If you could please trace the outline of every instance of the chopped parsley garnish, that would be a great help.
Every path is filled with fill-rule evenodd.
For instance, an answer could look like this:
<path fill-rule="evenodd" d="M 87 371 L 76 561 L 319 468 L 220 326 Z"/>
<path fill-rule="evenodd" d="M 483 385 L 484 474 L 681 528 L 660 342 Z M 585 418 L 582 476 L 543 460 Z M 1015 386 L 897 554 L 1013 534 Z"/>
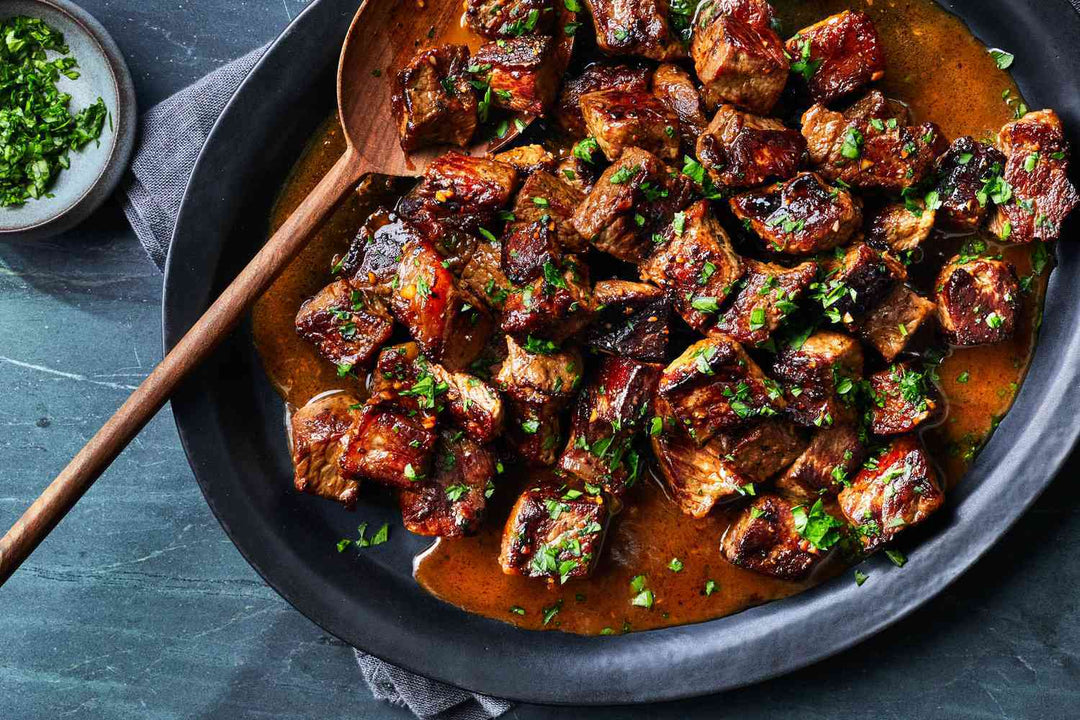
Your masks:
<path fill-rule="evenodd" d="M 591 164 L 594 162 L 593 155 L 600 148 L 594 137 L 587 137 L 574 145 L 572 151 L 573 156 L 583 161 Z"/>
<path fill-rule="evenodd" d="M 1008 69 L 1013 63 L 1016 57 L 1011 53 L 995 48 L 988 51 L 999 69 L 1004 70 Z"/>
<path fill-rule="evenodd" d="M 678 557 L 673 557 L 669 562 L 667 566 L 669 570 L 676 573 L 681 572 L 684 568 L 684 563 Z"/>
<path fill-rule="evenodd" d="M 717 585 L 715 581 L 709 578 L 705 583 L 704 588 L 704 592 L 706 596 L 710 596 L 717 590 Z"/>
<path fill-rule="evenodd" d="M 907 560 L 906 556 L 902 552 L 895 550 L 885 550 L 885 553 L 889 560 L 897 567 L 902 567 L 906 564 Z"/>
<path fill-rule="evenodd" d="M 822 63 L 820 59 L 811 60 L 811 47 L 812 43 L 809 38 L 803 39 L 796 36 L 798 42 L 800 54 L 799 58 L 791 63 L 791 71 L 802 76 L 805 81 L 809 81 L 816 72 Z"/>
<path fill-rule="evenodd" d="M 819 498 L 808 511 L 804 506 L 797 506 L 792 508 L 795 528 L 799 535 L 810 542 L 814 547 L 820 550 L 827 550 L 837 543 L 841 538 L 839 530 L 845 524 L 825 512 L 823 505 L 823 501 Z"/>
<path fill-rule="evenodd" d="M 857 586 L 862 586 L 869 576 L 865 573 L 857 569 L 854 572 L 854 578 Z"/>

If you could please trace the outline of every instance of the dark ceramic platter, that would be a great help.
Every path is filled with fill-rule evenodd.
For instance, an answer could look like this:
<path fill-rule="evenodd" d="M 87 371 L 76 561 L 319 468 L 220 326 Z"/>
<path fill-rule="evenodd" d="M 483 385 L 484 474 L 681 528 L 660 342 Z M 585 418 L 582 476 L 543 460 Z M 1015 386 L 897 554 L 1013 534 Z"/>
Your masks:
<path fill-rule="evenodd" d="M 281 403 L 266 379 L 251 340 L 250 325 L 242 325 L 174 399 L 172 405 L 183 444 L 206 499 L 235 544 L 266 581 L 307 616 L 341 639 L 407 669 L 475 691 L 541 703 L 627 703 L 663 700 L 717 692 L 789 672 L 850 647 L 904 617 L 940 591 L 990 549 L 1049 483 L 1080 431 L 1075 415 L 1080 399 L 1080 311 L 1075 288 L 1080 287 L 1080 250 L 1066 239 L 1050 283 L 1041 341 L 1028 377 L 1011 412 L 949 500 L 950 515 L 910 549 L 910 562 L 901 571 L 887 571 L 882 557 L 867 561 L 874 579 L 858 588 L 848 574 L 797 596 L 710 622 L 619 636 L 583 637 L 556 632 L 530 632 L 461 611 L 426 594 L 411 577 L 412 557 L 429 542 L 401 530 L 396 507 L 371 502 L 350 515 L 329 502 L 293 493 Z M 306 140 L 330 110 L 338 46 L 358 5 L 354 0 L 315 0 L 275 43 L 236 94 L 206 144 L 187 190 L 166 272 L 163 321 L 165 346 L 170 349 L 265 238 L 271 202 Z M 1075 50 L 1080 18 L 1066 0 L 947 0 L 941 4 L 963 17 L 986 45 L 1018 50 L 1014 75 L 1032 107 L 1055 107 L 1072 132 L 1080 127 L 1080 59 Z M 353 557 L 333 552 L 337 539 L 352 536 L 360 520 L 392 523 L 392 541 Z"/>

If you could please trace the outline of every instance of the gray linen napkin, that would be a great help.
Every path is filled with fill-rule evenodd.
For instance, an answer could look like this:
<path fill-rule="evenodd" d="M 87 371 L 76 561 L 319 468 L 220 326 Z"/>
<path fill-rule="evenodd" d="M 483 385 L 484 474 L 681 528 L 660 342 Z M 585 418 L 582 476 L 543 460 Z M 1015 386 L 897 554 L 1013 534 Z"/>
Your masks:
<path fill-rule="evenodd" d="M 200 150 L 224 106 L 266 48 L 260 48 L 227 64 L 147 111 L 141 119 L 140 136 L 130 168 L 121 191 L 123 209 L 141 244 L 159 270 L 163 270 L 169 245 L 184 191 Z M 375 698 L 406 707 L 422 720 L 487 720 L 500 716 L 513 706 L 509 701 L 470 692 L 416 675 L 355 649 L 356 660 L 362 675 Z"/>

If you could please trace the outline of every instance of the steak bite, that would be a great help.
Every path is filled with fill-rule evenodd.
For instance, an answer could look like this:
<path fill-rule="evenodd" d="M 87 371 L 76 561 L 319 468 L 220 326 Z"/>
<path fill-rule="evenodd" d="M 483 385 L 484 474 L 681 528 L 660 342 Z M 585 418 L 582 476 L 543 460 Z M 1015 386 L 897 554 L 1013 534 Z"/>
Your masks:
<path fill-rule="evenodd" d="M 555 123 L 571 137 L 581 137 L 587 134 L 585 123 L 579 103 L 581 97 L 586 94 L 602 90 L 620 90 L 631 93 L 648 92 L 650 84 L 651 70 L 643 65 L 618 63 L 611 61 L 591 63 L 578 76 L 564 80 L 559 96 L 555 114 Z"/>
<path fill-rule="evenodd" d="M 697 75 L 702 84 L 702 94 L 706 106 L 711 110 L 726 102 L 760 115 L 769 114 L 779 99 L 787 82 L 788 66 L 782 41 L 770 27 L 750 25 L 731 15 L 704 13 L 699 19 L 691 43 L 690 52 Z"/>
<path fill-rule="evenodd" d="M 906 349 L 922 328 L 932 321 L 936 311 L 934 303 L 924 298 L 904 284 L 897 284 L 889 294 L 863 317 L 857 329 L 858 336 L 865 342 L 876 348 L 886 361 L 890 362 Z"/>
<path fill-rule="evenodd" d="M 916 435 L 910 434 L 894 438 L 884 453 L 868 462 L 847 487 L 839 493 L 838 501 L 843 514 L 854 528 L 864 550 L 869 553 L 892 541 L 896 535 L 908 527 L 921 523 L 944 503 L 944 493 L 924 448 Z"/>
<path fill-rule="evenodd" d="M 493 319 L 472 295 L 459 288 L 453 275 L 443 264 L 443 258 L 428 242 L 420 241 L 405 246 L 396 277 L 397 289 L 391 300 L 391 308 L 396 319 L 406 326 L 424 354 L 431 360 L 456 370 L 465 367 L 480 353 L 487 338 L 493 330 Z"/>
<path fill-rule="evenodd" d="M 499 562 L 504 574 L 540 578 L 561 583 L 590 575 L 598 559 L 609 518 L 608 502 L 600 495 L 592 495 L 573 488 L 551 484 L 542 484 L 523 491 L 511 511 L 503 533 Z"/>
<path fill-rule="evenodd" d="M 773 416 L 784 409 L 785 403 L 776 383 L 768 379 L 738 343 L 728 337 L 716 334 L 693 344 L 663 371 L 657 392 L 669 406 L 673 415 L 700 446 L 719 432 L 730 431 L 748 424 L 757 418 Z"/>
<path fill-rule="evenodd" d="M 806 158 L 806 141 L 799 132 L 785 127 L 780 121 L 743 112 L 730 105 L 722 105 L 699 138 L 697 146 L 697 156 L 712 181 L 722 187 L 751 187 L 762 184 L 771 179 L 785 179 L 794 176 Z"/>
<path fill-rule="evenodd" d="M 662 432 L 651 433 L 651 442 L 657 464 L 672 498 L 682 512 L 695 518 L 706 517 L 716 505 L 745 496 L 753 491 L 747 485 L 765 482 L 799 456 L 805 444 L 790 422 L 780 419 L 770 419 L 733 433 L 718 435 L 701 447 L 674 421 L 665 416 Z M 669 416 L 670 412 L 666 410 L 661 415 Z"/>
<path fill-rule="evenodd" d="M 627 262 L 640 263 L 653 248 L 652 235 L 670 224 L 675 214 L 690 202 L 691 186 L 687 178 L 673 171 L 652 154 L 637 148 L 627 148 L 616 162 L 608 167 L 573 215 L 572 222 L 578 233 L 597 248 Z"/>
<path fill-rule="evenodd" d="M 495 389 L 475 376 L 465 373 L 448 371 L 440 365 L 432 363 L 426 366 L 437 388 L 445 386 L 445 397 L 446 409 L 460 427 L 467 431 L 471 439 L 484 443 L 493 441 L 502 431 L 504 416 L 504 405 L 501 397 Z"/>
<path fill-rule="evenodd" d="M 823 278 L 811 286 L 812 295 L 820 304 L 827 319 L 834 323 L 841 323 L 851 329 L 858 325 L 863 316 L 889 294 L 896 284 L 906 280 L 907 274 L 903 265 L 889 254 L 874 249 L 864 243 L 855 243 L 847 248 L 842 257 L 822 263 L 826 272 Z"/>
<path fill-rule="evenodd" d="M 507 205 L 518 186 L 518 174 L 513 166 L 490 159 L 473 157 L 453 150 L 432 160 L 426 169 L 421 182 L 399 202 L 399 213 L 416 225 L 425 237 L 436 242 L 451 229 L 474 234 L 482 227 L 493 223 L 497 211 Z"/>
<path fill-rule="evenodd" d="M 576 393 L 582 381 L 584 370 L 581 353 L 574 346 L 542 352 L 530 352 L 510 336 L 506 336 L 507 356 L 501 367 L 496 379 L 497 386 L 514 400 L 535 405 L 548 404 L 559 410 L 565 406 Z"/>
<path fill-rule="evenodd" d="M 644 462 L 637 452 L 636 441 L 644 419 L 652 415 L 652 401 L 662 366 L 643 363 L 627 358 L 606 356 L 601 359 L 595 372 L 578 399 L 571 421 L 570 435 L 558 463 L 559 468 L 587 484 L 601 487 L 613 497 L 621 498 L 627 488 L 634 484 L 644 469 Z"/>
<path fill-rule="evenodd" d="M 637 147 L 649 152 L 666 161 L 678 160 L 680 152 L 679 127 L 678 116 L 654 95 L 645 91 L 629 92 L 615 89 L 592 92 L 581 96 L 580 105 L 588 133 L 595 139 L 608 160 L 617 160 L 626 147 Z"/>
<path fill-rule="evenodd" d="M 544 266 L 542 275 L 525 285 L 515 287 L 505 301 L 501 318 L 501 328 L 504 332 L 520 336 L 532 335 L 559 342 L 575 334 L 590 323 L 593 315 L 591 295 L 587 266 L 576 256 L 568 255 L 557 265 L 550 263 Z"/>
<path fill-rule="evenodd" d="M 746 273 L 740 284 L 741 289 L 733 302 L 720 318 L 715 327 L 716 331 L 729 335 L 743 344 L 757 346 L 764 345 L 788 315 L 796 309 L 796 303 L 817 275 L 818 265 L 814 262 L 806 262 L 792 268 L 770 263 L 746 260 Z"/>
<path fill-rule="evenodd" d="M 344 476 L 352 479 L 365 478 L 396 488 L 408 488 L 426 476 L 437 437 L 434 415 L 421 414 L 408 410 L 398 402 L 372 398 L 364 406 L 349 433 L 346 449 L 339 462 Z"/>
<path fill-rule="evenodd" d="M 549 30 L 555 15 L 550 0 L 465 0 L 465 20 L 468 28 L 487 39 L 513 38 L 532 33 L 543 34 Z"/>
<path fill-rule="evenodd" d="M 811 161 L 822 175 L 831 181 L 841 181 L 860 189 L 899 193 L 922 182 L 932 171 L 935 158 L 945 150 L 946 143 L 938 127 L 931 122 L 916 126 L 904 126 L 892 119 L 886 122 L 876 118 L 850 120 L 841 113 L 831 111 L 816 103 L 802 115 L 802 133 L 806 140 Z"/>
<path fill-rule="evenodd" d="M 784 347 L 778 354 L 772 372 L 782 386 L 789 416 L 799 425 L 827 427 L 853 417 L 853 407 L 856 385 L 862 376 L 864 360 L 862 349 L 857 341 L 844 334 L 827 330 L 820 330 L 810 335 L 799 347 Z"/>
<path fill-rule="evenodd" d="M 887 97 L 878 90 L 872 90 L 845 109 L 842 114 L 847 120 L 867 120 L 876 119 L 891 124 L 889 121 L 894 121 L 899 125 L 909 125 L 911 121 L 911 115 L 909 107 L 902 101 Z"/>
<path fill-rule="evenodd" d="M 355 285 L 373 288 L 380 296 L 387 297 L 393 292 L 392 285 L 404 245 L 411 241 L 423 239 L 419 230 L 409 222 L 384 209 L 379 209 L 369 215 L 343 255 L 335 256 L 332 271 L 334 275 L 350 279 Z"/>
<path fill-rule="evenodd" d="M 994 147 L 975 141 L 970 135 L 955 140 L 944 154 L 937 159 L 935 167 L 937 182 L 935 186 L 941 205 L 937 212 L 936 222 L 943 229 L 955 232 L 973 232 L 979 228 L 990 210 L 986 187 L 988 182 L 1003 172 L 1006 162 L 1005 156 Z"/>
<path fill-rule="evenodd" d="M 400 492 L 398 496 L 404 527 L 412 533 L 425 536 L 458 537 L 475 533 L 483 520 L 487 497 L 494 491 L 493 479 L 496 473 L 496 458 L 493 452 L 458 428 L 440 431 L 430 479 L 423 478 Z"/>
<path fill-rule="evenodd" d="M 400 138 L 401 147 L 407 153 L 424 146 L 443 144 L 466 146 L 470 141 L 478 123 L 478 103 L 468 80 L 469 52 L 465 45 L 444 45 L 419 52 L 394 78 L 392 97 L 392 110 Z"/>
<path fill-rule="evenodd" d="M 955 345 L 966 346 L 1001 342 L 1013 336 L 1021 307 L 1019 282 L 1013 264 L 1001 260 L 956 256 L 941 269 L 936 282 L 936 300 L 938 321 L 948 340 Z"/>
<path fill-rule="evenodd" d="M 656 362 L 662 361 L 666 354 L 670 332 L 671 303 L 664 291 L 649 284 L 612 279 L 597 282 L 593 289 L 593 298 L 596 309 L 596 315 L 585 336 L 585 343 L 593 348 L 613 355 L 629 357 L 638 360 Z"/>
<path fill-rule="evenodd" d="M 393 320 L 383 301 L 371 290 L 344 280 L 336 280 L 302 304 L 295 320 L 296 334 L 315 345 L 318 353 L 346 372 L 356 367 L 364 367 L 391 335 L 393 327 Z"/>
<path fill-rule="evenodd" d="M 515 222 L 508 225 L 502 241 L 501 268 L 511 282 L 518 285 L 526 284 L 548 272 L 556 272 L 561 263 L 562 255 L 557 246 L 552 222 L 541 219 L 529 222 Z"/>
<path fill-rule="evenodd" d="M 694 154 L 698 137 L 705 129 L 708 123 L 700 95 L 689 73 L 676 64 L 665 63 L 658 66 L 652 77 L 652 92 L 678 119 L 677 129 L 682 151 L 689 156 Z"/>
<path fill-rule="evenodd" d="M 360 484 L 354 479 L 342 476 L 339 462 L 348 441 L 347 434 L 356 414 L 352 409 L 360 404 L 358 398 L 346 391 L 319 396 L 292 414 L 290 439 L 294 469 L 294 484 L 297 491 L 315 495 L 339 502 L 350 509 L 355 506 Z"/>
<path fill-rule="evenodd" d="M 563 445 L 561 411 L 551 403 L 536 404 L 510 400 L 506 436 L 510 445 L 525 462 L 535 467 L 549 467 L 555 464 L 559 456 L 559 450 Z"/>
<path fill-rule="evenodd" d="M 593 19 L 597 44 L 603 53 L 615 56 L 639 56 L 662 62 L 686 57 L 686 53 L 681 39 L 671 26 L 668 17 L 668 0 L 586 0 Z"/>
<path fill-rule="evenodd" d="M 545 171 L 532 172 L 523 184 L 517 196 L 513 210 L 514 219 L 519 222 L 531 222 L 543 220 L 554 223 L 557 240 L 560 247 L 569 252 L 584 252 L 589 245 L 577 232 L 571 220 L 574 210 L 584 201 L 584 193 L 558 177 Z"/>
<path fill-rule="evenodd" d="M 735 216 L 749 226 L 775 252 L 799 255 L 811 255 L 844 244 L 860 226 L 862 221 L 862 202 L 845 189 L 828 185 L 815 173 L 803 172 L 788 180 L 764 189 L 750 191 L 731 198 L 729 204 Z"/>
<path fill-rule="evenodd" d="M 736 519 L 725 533 L 721 542 L 721 555 L 734 565 L 762 574 L 793 582 L 805 579 L 823 556 L 822 551 L 801 536 L 796 525 L 796 510 L 802 510 L 801 516 L 806 523 L 806 510 L 777 495 L 762 495 L 753 501 Z M 831 524 L 821 542 L 837 542 L 840 533 Z M 818 508 L 821 514 L 840 524 Z"/>
<path fill-rule="evenodd" d="M 998 146 L 1006 156 L 1004 180 L 1012 190 L 1011 199 L 998 202 L 990 227 L 997 236 L 1012 243 L 1025 243 L 1034 240 L 1052 241 L 1058 239 L 1064 219 L 1080 201 L 1080 196 L 1069 179 L 1070 148 L 1060 119 L 1053 110 L 1040 110 L 1005 125 L 999 133 Z"/>
<path fill-rule="evenodd" d="M 502 251 L 500 243 L 483 242 L 477 244 L 472 256 L 461 271 L 460 282 L 474 297 L 479 298 L 492 313 L 498 315 L 513 285 L 503 272 L 501 264 Z"/>
<path fill-rule="evenodd" d="M 514 112 L 543 115 L 554 102 L 559 83 L 559 63 L 557 58 L 555 41 L 549 36 L 528 35 L 491 42 L 479 47 L 472 63 L 486 69 L 489 65 L 487 79 L 492 105 Z"/>
<path fill-rule="evenodd" d="M 713 214 L 707 201 L 702 200 L 689 207 L 672 226 L 666 243 L 660 246 L 639 269 L 642 278 L 658 285 L 667 291 L 679 313 L 690 326 L 703 332 L 715 323 L 715 314 L 744 273 L 744 265 L 734 250 L 728 235 Z"/>
<path fill-rule="evenodd" d="M 927 208 L 923 200 L 909 200 L 905 202 L 890 202 L 874 209 L 867 217 L 866 241 L 871 247 L 892 252 L 896 254 L 913 251 L 929 238 L 939 211 L 933 208 Z"/>
<path fill-rule="evenodd" d="M 868 380 L 873 399 L 870 409 L 870 429 L 875 435 L 888 436 L 912 432 L 937 418 L 943 408 L 942 401 L 936 388 L 928 378 L 908 363 L 898 363 L 869 376 Z"/>
<path fill-rule="evenodd" d="M 520 175 L 528 176 L 538 171 L 542 171 L 550 173 L 554 171 L 556 164 L 556 158 L 549 150 L 538 144 L 531 144 L 518 146 L 502 151 L 494 155 L 494 159 L 500 162 L 511 165 L 517 169 Z"/>
<path fill-rule="evenodd" d="M 774 9 L 767 0 L 716 0 L 709 6 L 700 8 L 702 13 L 713 12 L 717 14 L 730 16 L 740 21 L 760 30 L 768 28 L 775 30 L 777 22 Z"/>
<path fill-rule="evenodd" d="M 851 422 L 839 422 L 816 430 L 805 450 L 776 482 L 776 490 L 784 495 L 803 501 L 812 501 L 820 497 L 833 497 L 842 489 L 861 467 L 866 455 L 866 447 L 855 424 Z"/>
<path fill-rule="evenodd" d="M 880 39 L 870 17 L 861 11 L 843 11 L 801 30 L 786 43 L 787 52 L 793 58 L 792 71 L 803 78 L 813 102 L 827 104 L 885 76 L 884 54 Z"/>

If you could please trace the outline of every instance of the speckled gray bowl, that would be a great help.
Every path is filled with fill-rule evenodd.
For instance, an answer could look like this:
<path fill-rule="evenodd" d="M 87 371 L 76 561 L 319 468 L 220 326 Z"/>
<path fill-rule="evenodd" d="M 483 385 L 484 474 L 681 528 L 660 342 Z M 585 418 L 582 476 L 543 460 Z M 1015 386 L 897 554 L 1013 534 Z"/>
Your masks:
<path fill-rule="evenodd" d="M 102 98 L 111 116 L 111 123 L 106 121 L 100 140 L 70 154 L 71 166 L 59 174 L 50 191 L 54 197 L 31 200 L 19 207 L 0 208 L 0 239 L 39 239 L 68 230 L 90 215 L 111 193 L 124 173 L 134 145 L 137 113 L 133 81 L 119 48 L 100 23 L 69 0 L 4 0 L 0 5 L 0 20 L 21 15 L 40 18 L 62 33 L 79 66 L 80 76 L 76 81 L 61 77 L 57 87 L 72 95 L 71 110 L 76 112 Z"/>

